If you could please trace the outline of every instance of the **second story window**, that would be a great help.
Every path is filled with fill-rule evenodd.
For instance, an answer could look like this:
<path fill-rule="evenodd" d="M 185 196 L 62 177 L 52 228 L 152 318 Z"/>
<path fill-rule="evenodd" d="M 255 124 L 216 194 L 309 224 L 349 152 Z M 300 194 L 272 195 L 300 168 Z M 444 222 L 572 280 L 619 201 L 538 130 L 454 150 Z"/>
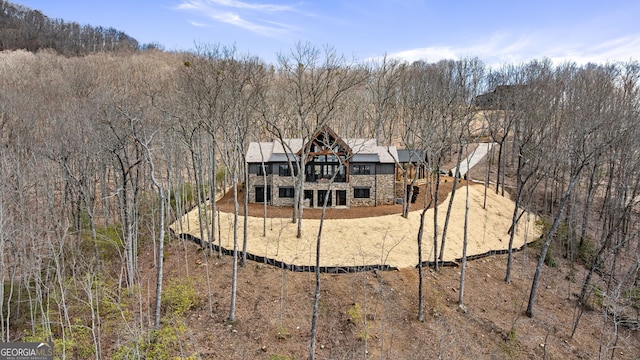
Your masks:
<path fill-rule="evenodd" d="M 355 175 L 367 175 L 371 174 L 370 165 L 353 165 L 353 169 L 352 174 Z"/>
<path fill-rule="evenodd" d="M 278 168 L 278 172 L 279 176 L 283 177 L 286 176 L 291 176 L 292 173 L 289 164 L 280 164 Z M 296 175 L 298 174 L 297 169 L 298 168 L 294 167 L 294 174 Z"/>
<path fill-rule="evenodd" d="M 269 164 L 264 164 L 264 166 L 261 164 L 258 165 L 257 174 L 258 176 L 262 176 L 265 175 L 265 170 L 267 175 L 271 174 L 271 165 Z"/>

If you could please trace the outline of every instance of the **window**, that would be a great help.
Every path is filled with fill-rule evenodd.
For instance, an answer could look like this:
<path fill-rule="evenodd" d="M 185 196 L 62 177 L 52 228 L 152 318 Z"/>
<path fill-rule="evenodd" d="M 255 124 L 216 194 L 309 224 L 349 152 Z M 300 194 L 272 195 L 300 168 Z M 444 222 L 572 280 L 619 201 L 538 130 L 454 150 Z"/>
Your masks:
<path fill-rule="evenodd" d="M 367 175 L 371 174 L 370 167 L 370 165 L 353 165 L 353 170 L 352 174 L 357 175 Z"/>
<path fill-rule="evenodd" d="M 346 182 L 346 176 L 345 167 L 338 163 L 327 163 L 314 161 L 307 164 L 305 169 L 306 179 L 307 182 L 315 182 L 321 179 L 328 180 L 332 178 L 336 173 L 334 180 L 336 182 Z"/>
<path fill-rule="evenodd" d="M 370 198 L 370 188 L 354 188 L 354 198 Z"/>
<path fill-rule="evenodd" d="M 280 164 L 279 167 L 279 176 L 291 176 L 291 170 L 289 166 L 289 164 Z M 294 172 L 297 176 L 297 167 L 294 167 Z"/>
<path fill-rule="evenodd" d="M 257 203 L 261 203 L 265 202 L 265 187 L 262 185 L 259 185 L 255 186 L 255 202 Z M 266 201 L 269 202 L 271 201 L 271 187 L 272 186 L 268 185 L 266 191 Z"/>
<path fill-rule="evenodd" d="M 258 165 L 257 174 L 258 176 L 262 176 L 265 175 L 263 169 L 266 170 L 266 174 L 268 175 L 271 174 L 271 165 L 269 164 L 264 164 L 264 169 L 261 163 Z"/>
<path fill-rule="evenodd" d="M 293 198 L 294 196 L 294 187 L 280 187 L 279 190 L 279 197 L 282 198 Z"/>

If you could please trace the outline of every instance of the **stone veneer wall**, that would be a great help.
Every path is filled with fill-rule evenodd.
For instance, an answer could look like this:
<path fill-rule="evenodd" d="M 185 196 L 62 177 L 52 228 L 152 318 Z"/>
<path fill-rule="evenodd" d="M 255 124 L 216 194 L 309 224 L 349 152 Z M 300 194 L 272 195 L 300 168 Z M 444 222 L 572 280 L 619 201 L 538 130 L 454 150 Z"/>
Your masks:
<path fill-rule="evenodd" d="M 376 194 L 376 175 L 350 175 L 350 186 L 349 195 L 348 195 L 351 199 L 351 206 L 375 206 L 376 204 L 375 198 Z M 366 187 L 370 188 L 370 198 L 353 198 L 353 192 L 355 187 Z"/>
<path fill-rule="evenodd" d="M 383 175 L 378 175 L 378 190 L 377 194 L 378 198 L 377 201 L 377 205 L 390 205 L 395 203 L 395 174 L 385 174 Z"/>
<path fill-rule="evenodd" d="M 293 206 L 295 198 L 279 198 L 279 187 L 293 187 L 294 179 L 290 176 L 281 176 L 274 174 L 271 182 L 272 190 L 272 205 L 277 206 Z"/>
<path fill-rule="evenodd" d="M 347 207 L 364 206 L 389 205 L 395 203 L 395 176 L 392 174 L 380 174 L 376 175 L 350 175 L 350 183 L 335 183 L 331 186 L 332 194 L 332 202 L 335 206 L 337 200 L 335 190 L 345 190 L 347 199 Z M 294 198 L 280 198 L 278 188 L 284 186 L 289 187 L 294 185 L 291 176 L 281 177 L 276 174 L 271 174 L 267 176 L 267 186 L 271 186 L 271 204 L 275 206 L 293 206 Z M 264 179 L 262 175 L 250 174 L 247 189 L 249 193 L 249 202 L 255 203 L 255 186 L 259 186 L 264 185 Z M 315 207 L 321 206 L 317 197 L 317 190 L 326 190 L 328 182 L 321 182 L 311 183 L 305 182 L 305 190 L 314 190 L 315 197 L 313 203 Z M 368 187 L 370 190 L 370 198 L 366 199 L 353 199 L 354 187 Z"/>
<path fill-rule="evenodd" d="M 245 190 L 247 190 L 249 195 L 249 203 L 255 203 L 255 187 L 256 185 L 261 186 L 259 185 L 264 185 L 264 175 L 259 175 L 249 173 L 248 185 Z M 267 185 L 272 187 L 272 181 L 273 175 L 268 173 L 267 177 Z M 273 199 L 273 194 L 271 194 L 271 195 Z"/>
<path fill-rule="evenodd" d="M 351 190 L 350 197 L 353 197 L 353 188 L 358 187 L 370 187 L 370 199 L 351 199 L 351 206 L 366 206 L 387 205 L 394 204 L 395 200 L 395 178 L 394 174 L 378 174 L 376 175 L 352 175 L 350 179 Z"/>
<path fill-rule="evenodd" d="M 304 190 L 314 190 L 314 197 L 313 201 L 314 207 L 322 207 L 324 199 L 323 198 L 319 199 L 317 191 L 320 190 L 327 190 L 329 182 L 328 180 L 326 181 L 320 181 L 313 183 L 305 182 Z M 342 183 L 334 182 L 331 186 L 331 198 L 332 206 L 336 206 L 337 203 L 336 190 L 346 190 L 346 206 L 348 207 L 352 206 L 350 202 L 351 200 L 352 194 L 350 194 L 350 183 Z"/>

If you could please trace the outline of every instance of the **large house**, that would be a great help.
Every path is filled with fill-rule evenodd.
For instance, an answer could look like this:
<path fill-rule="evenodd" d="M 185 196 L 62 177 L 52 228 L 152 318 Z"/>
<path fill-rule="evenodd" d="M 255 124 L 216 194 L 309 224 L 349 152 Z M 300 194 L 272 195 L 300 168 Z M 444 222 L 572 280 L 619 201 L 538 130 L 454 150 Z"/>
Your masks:
<path fill-rule="evenodd" d="M 396 166 L 399 162 L 398 150 L 393 146 L 378 146 L 375 139 L 342 139 L 332 129 L 325 127 L 308 141 L 301 139 L 287 139 L 270 142 L 250 143 L 247 155 L 249 178 L 247 186 L 250 202 L 261 203 L 266 201 L 276 206 L 292 206 L 294 202 L 294 177 L 297 173 L 298 163 L 301 159 L 305 158 L 304 173 L 304 205 L 310 207 L 321 207 L 328 190 L 328 206 L 335 207 L 375 206 L 380 205 L 393 204 L 397 196 Z"/>

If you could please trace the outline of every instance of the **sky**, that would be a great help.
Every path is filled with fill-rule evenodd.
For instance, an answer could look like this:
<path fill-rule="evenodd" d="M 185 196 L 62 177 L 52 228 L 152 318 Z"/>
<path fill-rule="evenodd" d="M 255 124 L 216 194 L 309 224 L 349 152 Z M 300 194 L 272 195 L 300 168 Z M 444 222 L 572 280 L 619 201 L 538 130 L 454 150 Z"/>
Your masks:
<path fill-rule="evenodd" d="M 276 63 L 278 54 L 287 55 L 297 42 L 307 42 L 317 47 L 330 46 L 350 60 L 360 62 L 379 59 L 384 55 L 411 62 L 418 60 L 436 62 L 442 59 L 458 59 L 476 57 L 493 67 L 547 58 L 558 64 L 569 61 L 581 64 L 592 62 L 603 64 L 618 61 L 640 60 L 640 0 L 354 0 L 67 0 L 10 0 L 10 2 L 43 12 L 46 16 L 84 25 L 111 27 L 124 32 L 142 43 L 159 43 L 167 50 L 188 51 L 212 45 L 235 46 L 238 53 L 258 56 L 268 63 Z"/>

